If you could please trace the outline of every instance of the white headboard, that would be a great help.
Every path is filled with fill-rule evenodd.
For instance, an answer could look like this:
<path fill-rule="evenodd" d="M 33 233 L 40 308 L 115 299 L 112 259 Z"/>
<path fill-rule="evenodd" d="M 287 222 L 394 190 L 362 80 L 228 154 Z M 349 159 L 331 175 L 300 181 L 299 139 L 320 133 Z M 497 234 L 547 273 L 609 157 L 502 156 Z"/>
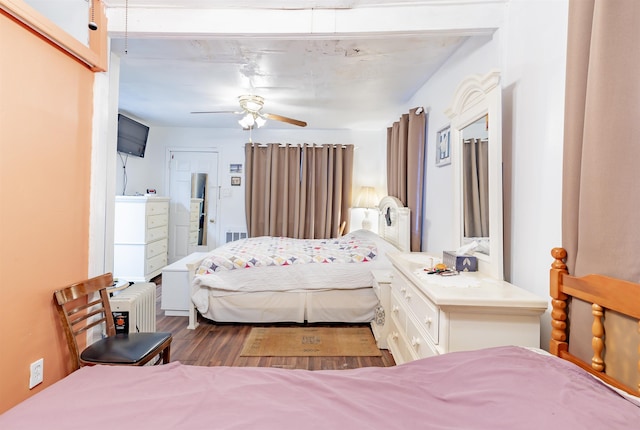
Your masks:
<path fill-rule="evenodd" d="M 385 196 L 380 202 L 378 206 L 379 210 L 379 223 L 378 234 L 387 241 L 398 247 L 402 252 L 410 252 L 410 209 L 403 206 L 401 201 L 395 197 L 391 196 Z"/>

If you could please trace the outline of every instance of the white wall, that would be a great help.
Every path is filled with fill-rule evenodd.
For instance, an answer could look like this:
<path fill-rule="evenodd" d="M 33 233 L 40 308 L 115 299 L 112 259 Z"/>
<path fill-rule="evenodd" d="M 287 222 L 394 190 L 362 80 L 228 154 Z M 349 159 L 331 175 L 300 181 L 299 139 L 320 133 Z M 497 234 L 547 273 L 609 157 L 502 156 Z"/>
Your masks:
<path fill-rule="evenodd" d="M 244 163 L 244 146 L 250 135 L 241 129 L 175 128 L 155 127 L 151 126 L 146 151 L 144 158 L 132 157 L 127 158 L 127 195 L 144 194 L 147 188 L 154 188 L 159 195 L 167 195 L 168 163 L 166 156 L 167 148 L 216 148 L 220 154 L 218 183 L 231 194 L 220 198 L 219 232 L 234 231 L 239 227 L 245 227 L 244 196 L 244 174 L 241 187 L 230 187 L 229 163 Z M 375 131 L 293 129 L 270 129 L 266 126 L 253 132 L 251 141 L 262 143 L 282 143 L 355 144 L 353 198 L 357 197 L 359 186 L 368 185 L 376 187 L 382 196 L 386 194 L 386 129 Z M 118 157 L 116 172 L 116 194 L 122 194 L 123 180 L 122 160 Z M 360 226 L 362 215 L 360 210 L 355 210 L 352 218 L 355 229 Z"/>
<path fill-rule="evenodd" d="M 510 157 L 503 162 L 511 164 L 511 177 L 505 190 L 512 203 L 505 215 L 505 223 L 510 222 L 511 236 L 507 236 L 505 270 L 511 282 L 543 297 L 549 297 L 549 269 L 553 260 L 550 254 L 552 248 L 561 245 L 561 211 L 562 157 L 564 122 L 564 99 L 566 71 L 566 46 L 568 11 L 568 0 L 511 0 L 508 22 L 503 39 L 503 144 L 511 147 Z M 542 347 L 547 348 L 550 337 L 550 320 L 549 311 L 542 318 Z"/>
<path fill-rule="evenodd" d="M 440 167 L 435 166 L 435 143 L 437 130 L 449 123 L 444 111 L 451 101 L 458 83 L 469 74 L 486 74 L 492 67 L 502 71 L 503 109 L 503 157 L 505 204 L 505 276 L 507 280 L 542 297 L 549 297 L 548 271 L 552 260 L 549 250 L 561 244 L 561 204 L 562 158 L 567 19 L 567 0 L 511 0 L 505 17 L 505 23 L 492 37 L 485 40 L 471 39 L 465 43 L 410 101 L 408 107 L 422 105 L 430 110 L 428 138 L 425 197 L 426 201 L 423 236 L 424 250 L 439 253 L 446 249 L 454 249 L 452 215 L 451 165 Z M 547 311 L 542 322 L 542 346 L 546 348 L 550 336 L 549 315 Z"/>
<path fill-rule="evenodd" d="M 22 0 L 28 4 L 79 41 L 88 46 L 89 36 L 88 24 L 90 19 L 90 4 L 85 0 Z"/>
<path fill-rule="evenodd" d="M 452 165 L 435 166 L 435 144 L 437 131 L 450 123 L 444 112 L 449 107 L 458 84 L 469 75 L 474 74 L 483 75 L 500 66 L 500 48 L 499 37 L 497 33 L 492 37 L 470 38 L 447 62 L 412 98 L 408 106 L 424 106 L 429 112 L 429 119 L 427 137 L 427 156 L 424 217 L 423 222 L 423 250 L 438 253 L 447 250 L 457 249 L 458 245 L 453 243 L 453 229 L 452 216 L 453 206 Z"/>

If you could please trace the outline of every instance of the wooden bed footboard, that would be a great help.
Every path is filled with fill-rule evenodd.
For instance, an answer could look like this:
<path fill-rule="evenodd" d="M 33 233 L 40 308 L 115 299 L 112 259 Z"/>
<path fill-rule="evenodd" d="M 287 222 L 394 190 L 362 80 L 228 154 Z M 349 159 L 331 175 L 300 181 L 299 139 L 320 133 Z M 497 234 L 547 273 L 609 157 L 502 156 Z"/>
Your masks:
<path fill-rule="evenodd" d="M 550 294 L 552 298 L 550 353 L 572 362 L 600 378 L 607 383 L 636 396 L 640 395 L 640 382 L 632 385 L 621 381 L 607 373 L 607 365 L 605 361 L 607 339 L 604 322 L 608 311 L 613 311 L 635 319 L 638 333 L 640 333 L 640 284 L 601 275 L 592 274 L 581 277 L 569 276 L 565 260 L 567 253 L 563 248 L 555 248 L 550 252 L 554 259 L 550 272 Z M 572 297 L 591 304 L 592 321 L 591 328 L 592 339 L 591 344 L 593 354 L 590 364 L 569 352 L 569 341 L 570 333 L 568 309 Z M 635 362 L 631 365 L 636 369 L 638 376 L 636 380 L 640 381 L 640 341 L 636 346 Z"/>

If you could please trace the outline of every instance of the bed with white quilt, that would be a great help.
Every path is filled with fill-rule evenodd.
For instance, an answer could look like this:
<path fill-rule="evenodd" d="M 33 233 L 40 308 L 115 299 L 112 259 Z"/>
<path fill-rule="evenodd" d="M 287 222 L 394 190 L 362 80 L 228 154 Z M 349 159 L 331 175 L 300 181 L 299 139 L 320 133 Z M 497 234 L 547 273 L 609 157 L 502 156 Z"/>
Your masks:
<path fill-rule="evenodd" d="M 193 269 L 191 297 L 194 307 L 205 318 L 218 322 L 266 323 L 271 322 L 367 322 L 373 320 L 379 301 L 373 289 L 373 270 L 391 270 L 391 264 L 386 257 L 387 253 L 408 249 L 409 225 L 409 210 L 393 197 L 384 197 L 379 206 L 379 234 L 366 230 L 357 230 L 338 238 L 328 239 L 296 239 L 268 236 L 244 239 L 228 243 L 209 252 Z"/>

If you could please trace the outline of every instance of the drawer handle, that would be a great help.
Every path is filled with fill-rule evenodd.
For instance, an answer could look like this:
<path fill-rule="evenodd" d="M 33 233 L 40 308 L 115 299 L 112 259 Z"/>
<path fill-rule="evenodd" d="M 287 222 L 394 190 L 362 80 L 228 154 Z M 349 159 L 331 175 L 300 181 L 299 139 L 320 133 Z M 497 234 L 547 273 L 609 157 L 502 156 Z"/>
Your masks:
<path fill-rule="evenodd" d="M 399 312 L 399 307 L 397 305 L 393 305 L 392 308 L 392 312 L 397 313 Z"/>
<path fill-rule="evenodd" d="M 404 293 L 406 292 L 406 287 L 401 287 L 400 290 L 403 294 Z"/>
<path fill-rule="evenodd" d="M 412 297 L 411 294 L 405 294 L 405 299 L 408 301 L 410 301 L 411 297 Z"/>
<path fill-rule="evenodd" d="M 392 334 L 392 338 L 395 340 L 397 340 L 399 336 L 399 333 L 397 332 L 393 332 Z"/>
<path fill-rule="evenodd" d="M 420 339 L 415 337 L 412 337 L 411 342 L 412 346 L 415 347 L 419 346 L 421 342 L 420 343 Z"/>
<path fill-rule="evenodd" d="M 431 326 L 433 322 L 432 318 L 430 317 L 426 317 L 424 322 L 427 326 Z"/>

